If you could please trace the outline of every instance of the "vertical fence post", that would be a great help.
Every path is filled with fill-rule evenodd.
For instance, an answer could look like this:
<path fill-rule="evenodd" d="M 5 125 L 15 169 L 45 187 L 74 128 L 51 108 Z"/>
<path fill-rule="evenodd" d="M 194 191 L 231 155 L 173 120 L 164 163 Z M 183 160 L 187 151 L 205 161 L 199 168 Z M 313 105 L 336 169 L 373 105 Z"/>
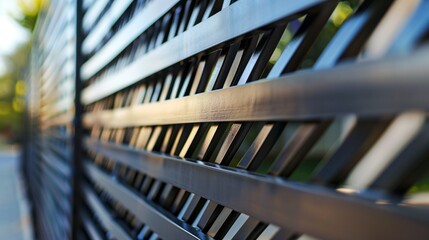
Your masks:
<path fill-rule="evenodd" d="M 73 190 L 72 203 L 71 230 L 71 239 L 76 240 L 80 238 L 80 214 L 82 201 L 82 197 L 80 185 L 83 177 L 82 160 L 82 136 L 83 132 L 82 123 L 82 117 L 83 107 L 81 101 L 81 91 L 82 87 L 80 73 L 82 62 L 81 50 L 82 36 L 82 19 L 83 11 L 82 6 L 83 0 L 76 0 L 76 9 L 75 44 L 75 96 L 74 103 L 75 107 L 74 122 L 73 147 L 73 156 L 72 161 L 73 169 L 72 192 Z"/>

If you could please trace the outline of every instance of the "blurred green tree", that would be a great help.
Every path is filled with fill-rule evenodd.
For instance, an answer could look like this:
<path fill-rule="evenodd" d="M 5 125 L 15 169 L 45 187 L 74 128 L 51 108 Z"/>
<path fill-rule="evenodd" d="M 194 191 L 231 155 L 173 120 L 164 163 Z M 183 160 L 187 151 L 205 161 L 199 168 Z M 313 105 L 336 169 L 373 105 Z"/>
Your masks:
<path fill-rule="evenodd" d="M 21 16 L 15 17 L 14 17 L 17 22 L 25 28 L 30 29 L 28 30 L 33 31 L 36 24 L 37 18 L 40 11 L 47 5 L 47 1 L 45 0 L 18 0 L 17 2 L 20 8 L 21 12 Z"/>
<path fill-rule="evenodd" d="M 0 134 L 9 141 L 16 142 L 19 138 L 22 132 L 23 117 L 23 113 L 25 109 L 25 98 L 27 87 L 25 80 L 25 74 L 29 61 L 31 46 L 31 36 L 27 41 L 18 46 L 13 52 L 5 57 L 6 67 L 6 72 L 0 76 Z M 17 1 L 20 11 L 20 13 L 10 16 L 14 19 L 23 27 L 32 33 L 36 25 L 38 15 L 47 4 L 47 0 L 19 0 Z"/>

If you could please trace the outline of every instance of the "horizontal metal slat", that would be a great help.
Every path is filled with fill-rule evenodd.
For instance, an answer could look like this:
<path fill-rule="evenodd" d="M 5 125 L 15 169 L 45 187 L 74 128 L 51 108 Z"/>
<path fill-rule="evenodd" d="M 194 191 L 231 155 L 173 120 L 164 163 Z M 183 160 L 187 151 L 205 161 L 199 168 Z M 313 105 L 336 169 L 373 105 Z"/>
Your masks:
<path fill-rule="evenodd" d="M 47 118 L 60 114 L 61 114 L 68 111 L 73 108 L 74 104 L 74 100 L 73 97 L 75 96 L 67 96 L 59 100 L 58 100 L 49 105 L 46 105 L 41 108 L 40 111 L 46 119 Z"/>
<path fill-rule="evenodd" d="M 94 4 L 95 0 L 83 0 L 83 7 L 84 9 L 88 9 Z"/>
<path fill-rule="evenodd" d="M 43 92 L 43 94 L 40 99 L 40 105 L 46 105 L 46 103 L 50 103 L 54 102 L 59 99 L 60 95 L 74 95 L 74 84 L 72 76 L 68 75 L 70 76 L 64 76 L 59 83 L 55 84 L 52 84 L 48 86 L 45 85 L 47 89 L 44 88 L 44 85 L 41 89 L 41 92 Z"/>
<path fill-rule="evenodd" d="M 45 210 L 39 214 L 44 216 L 48 227 L 44 229 L 49 229 L 55 232 L 57 237 L 51 239 L 58 239 L 59 236 L 63 236 L 65 231 L 67 230 L 68 220 L 67 215 L 66 217 L 67 212 L 70 212 L 70 209 L 63 209 L 64 212 L 59 212 L 55 207 L 54 201 L 59 201 L 51 192 L 51 187 L 48 181 L 46 184 L 39 184 L 38 190 L 46 189 L 46 191 L 41 191 L 39 196 L 40 196 L 39 203 L 40 204 L 36 205 Z M 48 186 L 45 188 L 39 187 L 41 186 Z M 66 201 L 60 201 L 64 203 Z"/>
<path fill-rule="evenodd" d="M 43 226 L 42 231 L 50 230 L 52 229 L 48 228 L 50 220 L 54 220 L 54 217 L 50 216 L 49 218 L 46 218 L 46 213 L 42 212 L 41 208 L 35 208 L 35 220 L 38 220 L 38 224 L 39 222 Z M 32 201 L 34 201 L 34 205 L 39 206 L 43 206 L 42 201 L 43 199 L 44 201 L 44 195 L 40 194 L 42 193 L 38 191 L 36 195 L 36 189 L 40 189 L 41 184 L 36 182 L 38 180 L 35 180 L 31 188 L 30 189 L 32 197 Z M 52 236 L 48 238 L 47 232 L 42 232 L 44 237 L 44 239 L 54 239 Z M 49 211 L 48 214 L 50 215 Z"/>
<path fill-rule="evenodd" d="M 65 164 L 62 160 L 56 158 L 50 154 L 45 152 L 44 154 L 43 152 L 39 154 L 41 154 L 47 164 L 49 165 L 59 173 L 65 178 L 69 178 L 71 175 L 71 170 L 69 166 Z"/>
<path fill-rule="evenodd" d="M 74 115 L 73 117 L 73 113 L 69 112 L 65 112 L 67 113 L 62 113 L 62 114 L 57 116 L 50 119 L 42 120 L 40 124 L 42 129 L 51 127 L 55 126 L 59 126 L 68 124 L 72 122 Z"/>
<path fill-rule="evenodd" d="M 69 143 L 72 139 L 72 135 L 70 133 L 66 133 L 53 130 L 54 131 L 48 131 L 41 134 L 44 137 L 51 138 L 55 138 L 55 139 Z"/>
<path fill-rule="evenodd" d="M 102 235 L 88 215 L 87 213 L 82 211 L 82 224 L 88 234 L 92 240 L 101 240 L 103 239 Z"/>
<path fill-rule="evenodd" d="M 40 167 L 43 171 L 43 175 L 48 178 L 52 181 L 50 181 L 54 187 L 54 189 L 58 190 L 58 194 L 59 193 L 63 196 L 70 196 L 71 191 L 71 187 L 68 183 L 63 177 L 64 176 L 60 176 L 59 172 L 55 171 L 58 169 L 53 169 L 51 165 L 46 164 L 43 162 L 39 162 Z"/>
<path fill-rule="evenodd" d="M 427 74 L 429 67 L 427 59 L 429 48 L 427 47 L 410 55 L 376 61 L 345 65 L 325 70 L 298 73 L 270 80 L 262 81 L 239 86 L 156 103 L 144 104 L 120 109 L 103 111 L 85 114 L 84 119 L 85 126 L 99 125 L 105 127 L 123 127 L 204 122 L 278 120 L 283 120 L 325 118 L 348 114 L 367 115 L 395 114 L 400 112 L 412 110 L 428 110 L 427 102 L 429 102 Z"/>
<path fill-rule="evenodd" d="M 61 158 L 66 162 L 69 162 L 71 158 L 71 153 L 70 149 L 61 148 L 60 146 L 56 145 L 51 142 L 47 141 L 49 137 L 44 134 L 39 140 L 36 144 L 36 146 L 39 146 L 39 148 L 45 150 L 49 149 L 50 150 Z"/>
<path fill-rule="evenodd" d="M 119 1 L 115 1 L 112 5 L 108 11 L 84 40 L 82 44 L 82 51 L 87 54 L 91 52 L 99 43 L 105 36 L 109 32 L 111 28 L 129 6 L 132 2 L 132 0 L 123 0 Z"/>
<path fill-rule="evenodd" d="M 337 192 L 327 188 L 284 181 L 278 178 L 253 174 L 243 170 L 236 170 L 212 164 L 209 165 L 199 161 L 192 161 L 149 152 L 109 143 L 104 143 L 93 140 L 86 140 L 87 148 L 116 161 L 143 172 L 149 176 L 187 190 L 205 198 L 256 218 L 276 225 L 326 239 L 403 239 L 411 236 L 415 239 L 427 239 L 429 235 L 429 215 L 420 210 L 407 207 L 390 205 L 381 205 Z M 105 186 L 112 190 L 111 185 Z M 335 228 L 339 231 L 331 231 Z"/>
<path fill-rule="evenodd" d="M 323 0 L 307 0 L 295 1 L 273 0 L 268 2 L 263 0 L 248 0 L 244 1 L 240 1 L 223 10 L 210 18 L 181 34 L 140 58 L 118 72 L 110 75 L 103 80 L 90 86 L 83 90 L 82 95 L 82 99 L 83 103 L 88 104 L 105 97 L 134 83 L 148 76 L 205 50 L 261 27 L 287 17 L 292 17 L 301 12 L 324 2 Z"/>
<path fill-rule="evenodd" d="M 91 179 L 95 182 L 97 186 L 100 186 L 127 209 L 135 214 L 138 219 L 146 224 L 156 233 L 161 237 L 167 239 L 210 239 L 206 235 L 201 232 L 197 231 L 188 224 L 177 219 L 168 212 L 144 199 L 140 197 L 116 181 L 110 176 L 104 173 L 91 163 L 87 163 L 85 166 L 87 173 Z"/>
<path fill-rule="evenodd" d="M 131 21 L 112 37 L 109 42 L 82 66 L 81 74 L 83 79 L 86 80 L 92 76 L 112 60 L 143 32 L 145 31 L 155 22 L 176 4 L 180 0 L 171 0 L 166 2 L 163 0 L 155 0 L 148 3 L 138 15 L 132 18 Z"/>
<path fill-rule="evenodd" d="M 105 209 L 104 205 L 98 198 L 94 192 L 87 186 L 85 186 L 83 190 L 84 194 L 83 194 L 85 199 L 87 203 L 93 211 L 97 214 L 99 219 L 101 223 L 110 234 L 117 239 L 129 240 L 133 239 L 125 232 L 125 230 L 120 227 L 110 214 L 107 209 Z"/>
<path fill-rule="evenodd" d="M 56 202 L 56 203 L 48 204 L 52 207 L 58 207 L 58 213 L 62 212 L 61 213 L 61 214 L 66 215 L 70 214 L 71 210 L 71 205 L 70 207 L 67 197 L 69 196 L 60 189 L 61 188 L 58 184 L 54 184 L 53 177 L 48 173 L 47 173 L 45 169 L 40 166 L 42 164 L 38 163 L 41 169 L 41 173 L 39 176 L 42 180 L 41 185 L 40 183 L 38 188 L 43 193 L 48 195 L 52 200 Z M 41 186 L 47 186 L 43 188 Z"/>
<path fill-rule="evenodd" d="M 100 14 L 109 2 L 108 0 L 97 0 L 89 9 L 85 14 L 83 20 L 83 28 L 86 30 L 88 30 L 94 23 Z"/>

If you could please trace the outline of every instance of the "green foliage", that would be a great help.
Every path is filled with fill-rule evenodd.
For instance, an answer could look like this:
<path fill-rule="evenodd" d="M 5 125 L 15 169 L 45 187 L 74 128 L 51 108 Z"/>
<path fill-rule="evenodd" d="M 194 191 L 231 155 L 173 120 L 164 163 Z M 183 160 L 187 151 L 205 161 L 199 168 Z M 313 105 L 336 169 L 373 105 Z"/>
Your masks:
<path fill-rule="evenodd" d="M 22 14 L 18 17 L 14 17 L 14 18 L 20 25 L 29 30 L 32 32 L 34 30 L 37 20 L 39 14 L 44 8 L 47 4 L 48 1 L 44 0 L 18 0 L 17 2 L 20 8 Z"/>
<path fill-rule="evenodd" d="M 17 141 L 22 132 L 23 120 L 23 113 L 25 110 L 25 98 L 27 87 L 26 82 L 22 79 L 25 79 L 25 74 L 29 61 L 30 52 L 31 48 L 30 39 L 26 42 L 17 47 L 14 52 L 6 56 L 7 72 L 0 76 L 0 134 L 9 139 L 9 141 Z M 21 26 L 27 29 L 31 32 L 34 30 L 39 13 L 46 4 L 46 1 L 40 0 L 19 0 L 18 3 L 22 13 L 17 16 L 12 16 Z"/>
<path fill-rule="evenodd" d="M 6 57 L 7 65 L 7 71 L 4 75 L 0 76 L 0 132 L 7 137 L 11 137 L 15 139 L 20 135 L 22 127 L 22 115 L 24 110 L 26 89 L 26 83 L 21 79 L 24 79 L 24 73 L 27 65 L 30 47 L 29 41 L 16 48 L 15 52 Z"/>
<path fill-rule="evenodd" d="M 27 16 L 23 15 L 25 16 L 19 18 L 15 17 L 14 18 L 19 24 L 25 28 L 30 29 L 28 30 L 33 31 L 36 24 L 37 16 Z"/>
<path fill-rule="evenodd" d="M 352 14 L 358 7 L 361 2 L 360 0 L 343 0 L 345 1 L 340 1 L 335 10 L 331 16 L 327 24 L 325 25 L 308 54 L 307 54 L 306 58 L 300 67 L 301 69 L 311 68 L 328 44 L 332 38 L 342 25 Z"/>

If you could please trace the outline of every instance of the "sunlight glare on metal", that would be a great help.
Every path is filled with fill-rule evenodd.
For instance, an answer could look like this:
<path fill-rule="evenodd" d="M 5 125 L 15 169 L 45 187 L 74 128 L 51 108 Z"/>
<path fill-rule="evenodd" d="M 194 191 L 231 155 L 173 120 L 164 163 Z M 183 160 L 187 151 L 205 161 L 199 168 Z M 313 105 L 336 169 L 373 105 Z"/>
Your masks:
<path fill-rule="evenodd" d="M 336 191 L 346 194 L 355 194 L 359 193 L 359 190 L 350 188 L 346 188 L 344 187 L 342 188 L 337 188 Z"/>

